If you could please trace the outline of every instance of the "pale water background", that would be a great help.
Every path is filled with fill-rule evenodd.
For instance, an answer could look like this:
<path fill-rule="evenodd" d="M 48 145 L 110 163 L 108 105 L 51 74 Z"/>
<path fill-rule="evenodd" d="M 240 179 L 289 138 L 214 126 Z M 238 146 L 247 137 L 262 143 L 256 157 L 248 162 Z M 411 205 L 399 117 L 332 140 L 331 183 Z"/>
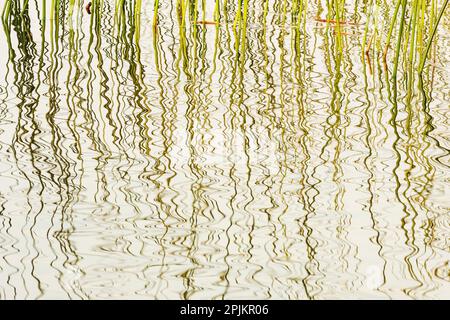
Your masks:
<path fill-rule="evenodd" d="M 50 9 L 43 24 L 32 0 L 25 20 L 16 20 L 10 31 L 10 44 L 3 29 L 0 37 L 0 299 L 70 298 L 207 299 L 450 298 L 450 225 L 449 152 L 450 10 L 444 15 L 421 90 L 416 74 L 411 98 L 400 66 L 397 93 L 380 57 L 364 62 L 361 51 L 366 13 L 348 0 L 346 18 L 356 23 L 343 26 L 343 53 L 336 50 L 335 28 L 314 18 L 326 18 L 326 6 L 319 1 L 308 1 L 307 17 L 298 27 L 290 14 L 283 15 L 282 1 L 271 1 L 263 24 L 263 1 L 253 1 L 245 32 L 233 31 L 231 18 L 222 18 L 220 25 L 186 25 L 186 33 L 181 32 L 172 1 L 163 2 L 157 30 L 152 29 L 153 1 L 143 1 L 141 14 L 136 17 L 128 7 L 120 28 L 114 21 L 114 1 L 104 0 L 100 11 L 90 16 L 83 10 L 75 12 L 70 22 L 67 5 L 62 5 L 57 19 L 51 19 Z M 388 2 L 380 7 L 380 30 L 385 31 L 391 9 Z M 214 3 L 209 5 L 205 18 L 212 20 Z M 228 17 L 234 17 L 232 4 Z"/>

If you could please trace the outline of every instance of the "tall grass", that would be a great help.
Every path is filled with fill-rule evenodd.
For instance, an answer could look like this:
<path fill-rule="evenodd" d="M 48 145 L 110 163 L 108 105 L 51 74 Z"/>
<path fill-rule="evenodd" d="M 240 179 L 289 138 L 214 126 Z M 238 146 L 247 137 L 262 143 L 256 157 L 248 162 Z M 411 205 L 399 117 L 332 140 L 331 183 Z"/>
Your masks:
<path fill-rule="evenodd" d="M 437 29 L 445 10 L 446 10 L 449 1 L 445 0 L 445 2 L 442 6 L 438 15 L 437 19 L 434 24 L 433 27 L 432 31 L 427 44 L 426 47 L 425 51 L 421 58 L 418 70 L 421 75 L 422 73 L 424 68 L 425 62 L 429 54 L 432 43 L 436 34 Z"/>
<path fill-rule="evenodd" d="M 355 12 L 368 6 L 366 24 L 362 41 L 362 53 L 369 53 L 375 40 L 384 44 L 381 56 L 386 65 L 391 65 L 394 79 L 402 62 L 409 72 L 416 70 L 422 75 L 432 46 L 436 38 L 438 28 L 448 4 L 449 0 L 395 0 L 392 4 L 392 10 L 384 16 L 383 21 L 387 22 L 386 28 L 387 32 L 383 32 L 380 25 L 379 8 L 382 4 L 381 0 L 371 0 L 355 4 Z M 322 7 L 322 1 L 295 0 L 276 1 L 272 0 L 240 0 L 232 1 L 226 0 L 167 0 L 163 2 L 159 0 L 115 0 L 115 18 L 117 25 L 124 21 L 124 5 L 131 5 L 135 6 L 134 15 L 140 15 L 141 11 L 153 4 L 153 26 L 156 27 L 160 22 L 160 9 L 165 6 L 171 1 L 175 4 L 181 29 L 189 25 L 195 26 L 200 22 L 206 23 L 206 4 L 210 1 L 215 1 L 212 20 L 225 24 L 232 23 L 234 30 L 248 27 L 246 23 L 252 8 L 266 16 L 273 6 L 274 11 L 279 10 L 281 15 L 286 17 L 287 12 L 292 11 L 292 23 L 294 27 L 302 20 L 313 18 L 307 9 L 314 6 L 322 10 L 327 9 L 326 21 L 333 21 L 337 47 L 341 50 L 345 50 L 342 34 L 343 26 L 348 18 L 348 12 L 349 2 L 344 0 L 325 0 L 326 6 Z M 2 21 L 4 26 L 11 15 L 23 15 L 25 11 L 30 10 L 30 6 L 42 6 L 44 12 L 47 5 L 46 0 L 35 1 L 23 0 L 5 0 L 2 12 Z M 81 8 L 90 0 L 48 0 L 50 5 L 50 10 L 67 5 L 70 17 L 75 7 Z M 102 6 L 103 0 L 91 0 L 93 7 Z M 390 55 L 389 47 L 394 51 Z M 384 2 L 385 7 L 390 5 Z M 143 1 L 148 6 L 143 6 Z"/>
<path fill-rule="evenodd" d="M 448 0 L 439 1 L 435 0 L 397 0 L 391 17 L 387 34 L 384 41 L 385 45 L 382 53 L 383 61 L 387 66 L 391 61 L 393 65 L 392 76 L 396 79 L 399 66 L 401 59 L 406 67 L 407 74 L 411 74 L 415 69 L 420 75 L 423 72 L 432 44 L 436 37 L 437 30 L 443 15 L 448 5 Z M 394 49 L 393 57 L 389 57 L 388 52 L 390 47 Z M 439 13 L 436 15 L 439 3 L 441 1 Z"/>

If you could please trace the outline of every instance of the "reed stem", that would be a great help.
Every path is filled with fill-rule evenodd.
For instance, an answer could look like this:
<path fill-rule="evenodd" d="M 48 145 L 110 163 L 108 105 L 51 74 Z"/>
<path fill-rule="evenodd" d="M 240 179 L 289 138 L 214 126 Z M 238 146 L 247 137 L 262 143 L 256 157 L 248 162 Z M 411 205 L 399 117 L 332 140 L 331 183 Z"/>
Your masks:
<path fill-rule="evenodd" d="M 425 52 L 421 59 L 421 61 L 419 65 L 418 71 L 421 76 L 422 73 L 424 68 L 425 62 L 429 53 L 433 40 L 437 31 L 438 26 L 448 4 L 449 0 L 446 0 L 444 4 L 443 4 L 439 13 L 436 21 L 434 25 L 432 33 L 428 41 Z"/>

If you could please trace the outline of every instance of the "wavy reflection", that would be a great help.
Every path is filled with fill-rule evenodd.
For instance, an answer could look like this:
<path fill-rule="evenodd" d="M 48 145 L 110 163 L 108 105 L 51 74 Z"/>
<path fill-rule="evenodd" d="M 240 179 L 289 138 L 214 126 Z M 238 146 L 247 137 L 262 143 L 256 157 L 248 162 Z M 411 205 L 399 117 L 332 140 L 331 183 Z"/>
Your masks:
<path fill-rule="evenodd" d="M 5 54 L 0 57 L 0 182 L 0 299 L 110 299 L 114 298 L 203 299 L 443 298 L 449 294 L 449 203 L 446 196 L 448 177 L 448 60 L 445 31 L 432 49 L 429 68 L 419 77 L 414 71 L 416 52 L 393 74 L 377 54 L 379 45 L 376 35 L 366 56 L 360 57 L 372 32 L 385 32 L 368 26 L 373 14 L 359 2 L 286 0 L 228 1 L 167 1 L 153 17 L 153 1 L 93 1 L 88 13 L 82 0 L 29 2 L 8 0 L 2 17 L 3 29 L 0 38 Z M 420 28 L 411 33 L 412 41 L 423 42 L 425 29 Z M 389 10 L 381 10 L 379 19 L 389 20 Z"/>

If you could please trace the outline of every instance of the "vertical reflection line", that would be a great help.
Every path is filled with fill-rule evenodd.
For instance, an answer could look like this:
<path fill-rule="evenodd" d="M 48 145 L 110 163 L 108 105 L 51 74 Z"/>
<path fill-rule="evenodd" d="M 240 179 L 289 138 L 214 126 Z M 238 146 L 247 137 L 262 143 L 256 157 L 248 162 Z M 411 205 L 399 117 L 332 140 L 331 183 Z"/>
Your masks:
<path fill-rule="evenodd" d="M 42 289 L 41 284 L 34 271 L 34 259 L 38 253 L 36 249 L 33 231 L 36 217 L 42 209 L 42 199 L 40 205 L 37 209 L 37 213 L 33 215 L 33 206 L 31 203 L 31 193 L 34 191 L 35 185 L 33 181 L 33 175 L 36 174 L 39 183 L 39 187 L 36 193 L 39 198 L 42 194 L 44 187 L 41 177 L 41 171 L 36 167 L 35 154 L 37 147 L 32 136 L 39 130 L 36 125 L 34 109 L 37 100 L 31 96 L 34 92 L 34 74 L 35 44 L 31 36 L 29 26 L 28 13 L 10 21 L 14 27 L 18 41 L 18 48 L 21 55 L 16 64 L 14 61 L 16 55 L 12 46 L 10 48 L 10 60 L 13 66 L 14 78 L 13 84 L 17 87 L 18 91 L 17 95 L 19 102 L 17 106 L 19 110 L 16 129 L 11 146 L 12 152 L 19 172 L 24 176 L 28 183 L 28 189 L 26 193 L 26 202 L 29 208 L 25 215 L 25 220 L 24 225 L 19 229 L 25 243 L 25 248 L 22 253 L 20 249 L 20 237 L 12 246 L 21 255 L 20 262 L 23 268 L 21 273 L 20 267 L 16 267 L 17 273 L 20 273 L 23 286 L 25 293 L 24 298 L 30 297 L 31 291 L 30 284 L 26 282 L 25 274 L 27 267 L 26 257 L 30 257 L 30 275 L 37 285 L 37 295 L 42 294 Z M 16 16 L 20 9 L 20 5 L 15 1 L 12 5 L 11 16 Z M 28 241 L 27 232 L 29 235 L 36 255 L 32 256 L 32 250 L 28 245 Z M 28 159 L 32 168 L 31 172 L 25 167 Z M 17 288 L 15 288 L 15 299 L 17 292 Z"/>
<path fill-rule="evenodd" d="M 264 5 L 264 9 L 262 17 L 263 30 L 262 31 L 262 38 L 263 68 L 265 85 L 262 90 L 263 98 L 264 100 L 264 96 L 267 101 L 261 111 L 267 113 L 269 120 L 273 124 L 271 120 L 275 118 L 274 109 L 273 105 L 275 85 L 274 83 L 273 76 L 274 72 L 269 71 L 273 71 L 276 58 L 274 52 L 272 64 L 270 60 L 268 53 L 267 36 L 268 38 L 267 27 L 267 20 L 269 0 L 265 0 Z M 272 255 L 271 260 L 275 263 L 277 237 L 276 230 L 277 232 L 276 224 L 272 221 L 273 217 L 270 211 L 275 209 L 276 205 L 272 197 L 271 189 L 273 182 L 271 176 L 270 169 L 264 167 L 264 171 L 268 171 L 264 176 L 262 180 L 262 185 L 264 185 L 265 189 L 263 193 L 270 201 L 271 206 L 263 209 L 266 215 L 267 220 L 270 224 L 270 233 L 271 238 L 270 245 L 272 248 Z M 272 138 L 274 137 L 270 126 L 266 127 L 268 138 L 267 144 L 271 145 Z M 272 31 L 269 35 L 270 41 L 274 35 L 275 28 L 273 26 Z M 270 292 L 271 288 L 267 288 L 269 299 L 272 293 Z M 272 26 L 272 21 L 268 23 Z M 274 42 L 270 44 L 274 46 Z M 268 155 L 270 158 L 272 155 Z"/>
<path fill-rule="evenodd" d="M 369 116 L 369 111 L 377 106 L 371 104 L 369 96 L 368 89 L 369 85 L 367 79 L 366 63 L 363 64 L 364 86 L 364 93 L 366 105 L 364 112 L 364 117 L 367 133 L 364 140 L 366 148 L 369 150 L 363 162 L 366 169 L 369 175 L 366 181 L 367 183 L 367 189 L 369 193 L 369 197 L 368 210 L 372 224 L 372 228 L 375 233 L 374 241 L 378 247 L 377 253 L 379 257 L 383 262 L 382 273 L 383 281 L 376 290 L 382 292 L 381 289 L 386 283 L 386 268 L 387 262 L 382 253 L 383 251 L 383 247 L 381 243 L 381 235 L 378 224 L 379 224 L 374 212 L 374 207 L 375 195 L 372 189 L 375 181 L 375 176 L 373 167 L 371 165 L 371 160 L 376 158 L 377 154 L 376 149 L 374 146 L 375 139 L 372 135 L 372 127 L 371 123 L 374 119 L 373 118 L 374 112 L 372 112 L 372 120 Z"/>
<path fill-rule="evenodd" d="M 394 177 L 396 185 L 394 193 L 397 199 L 402 206 L 402 210 L 405 215 L 401 220 L 401 228 L 405 236 L 405 244 L 408 245 L 409 240 L 408 233 L 405 228 L 405 219 L 409 218 L 409 213 L 407 209 L 407 206 L 402 199 L 400 192 L 401 184 L 398 172 L 401 162 L 401 155 L 398 149 L 398 145 L 401 140 L 397 125 L 398 107 L 398 93 L 396 83 L 393 87 L 393 93 L 391 92 L 390 83 L 388 78 L 388 74 L 386 71 L 386 81 L 388 93 L 388 100 L 392 103 L 391 114 L 391 118 L 389 122 L 393 129 L 395 136 L 395 138 L 392 144 L 392 148 L 396 156 L 394 168 L 392 169 L 392 173 Z M 411 267 L 410 262 L 404 259 L 408 270 L 413 278 L 415 277 L 411 272 Z"/>
<path fill-rule="evenodd" d="M 242 205 L 244 212 L 251 212 L 246 210 L 255 199 L 250 183 L 252 175 L 252 170 L 250 152 L 250 145 L 249 136 L 246 132 L 251 132 L 251 128 L 255 121 L 249 112 L 251 109 L 246 105 L 245 101 L 250 95 L 245 91 L 246 83 L 244 83 L 245 77 L 247 50 L 248 10 L 248 6 L 244 4 L 244 13 L 242 23 L 242 27 L 239 28 L 239 41 L 241 45 L 239 49 L 239 87 L 241 92 L 239 94 L 240 97 L 237 105 L 242 117 L 242 122 L 240 127 L 244 141 L 244 150 L 246 170 L 247 170 L 245 183 L 249 194 L 247 201 Z M 250 219 L 251 221 L 249 227 L 248 235 L 249 239 L 248 252 L 246 261 L 250 264 L 253 257 L 252 251 L 255 247 L 255 241 L 254 237 L 255 227 L 255 217 L 253 214 Z M 257 271 L 251 275 L 252 280 L 255 281 L 254 277 Z M 250 121 L 250 124 L 247 124 L 247 117 Z M 268 293 L 268 294 L 270 298 L 270 293 Z"/>
<path fill-rule="evenodd" d="M 66 85 L 67 95 L 66 102 L 68 110 L 68 115 L 66 121 L 66 125 L 73 139 L 73 143 L 69 146 L 75 156 L 74 161 L 71 166 L 72 174 L 73 175 L 68 183 L 66 203 L 61 211 L 61 231 L 56 234 L 57 239 L 62 243 L 61 248 L 66 259 L 62 262 L 62 266 L 66 269 L 81 272 L 77 265 L 81 258 L 78 254 L 70 238 L 75 230 L 72 213 L 74 204 L 78 202 L 81 189 L 81 174 L 78 178 L 77 171 L 77 160 L 81 162 L 81 171 L 83 170 L 81 148 L 81 137 L 77 131 L 76 124 L 77 113 L 76 108 L 76 99 L 80 89 L 77 83 L 80 76 L 80 69 L 78 65 L 78 59 L 83 56 L 79 54 L 78 45 L 81 20 L 77 16 L 75 28 L 72 24 L 68 36 L 68 69 L 66 81 Z M 66 291 L 71 298 L 73 297 L 68 290 L 70 289 L 75 296 L 79 298 L 83 298 L 88 297 L 81 288 L 80 284 L 66 276 L 61 276 L 59 279 L 62 287 L 67 286 Z M 77 177 L 80 182 L 78 187 L 76 184 Z M 70 15 L 68 19 L 73 19 Z"/>
<path fill-rule="evenodd" d="M 165 107 L 163 102 L 164 98 L 164 89 L 162 84 L 163 74 L 160 66 L 162 57 L 161 57 L 159 52 L 163 50 L 159 47 L 163 42 L 162 38 L 160 39 L 159 38 L 161 26 L 154 29 L 153 34 L 153 38 L 154 60 L 157 73 L 158 76 L 157 81 L 157 85 L 159 88 L 159 107 L 164 110 Z M 165 221 L 162 215 L 162 211 L 158 207 L 157 213 L 158 217 L 162 224 L 164 229 L 162 234 L 158 240 L 158 243 L 161 247 L 162 253 L 160 269 L 159 276 L 160 282 L 158 286 L 156 295 L 158 296 L 159 291 L 161 291 L 162 283 L 164 272 L 166 265 L 167 249 L 165 245 L 165 238 L 169 231 L 169 227 Z M 162 176 L 162 170 L 157 167 L 161 164 L 161 158 L 155 158 L 154 166 L 152 169 L 156 172 L 157 176 Z M 160 184 L 157 180 L 152 178 L 152 182 L 156 185 L 159 190 Z M 159 195 L 157 199 L 160 208 L 162 206 L 162 202 Z M 163 116 L 162 120 L 163 124 L 161 125 L 163 128 L 164 121 L 165 121 Z M 162 41 L 158 44 L 158 40 Z"/>
<path fill-rule="evenodd" d="M 57 241 L 57 244 L 49 238 L 49 247 L 52 248 L 54 256 L 50 264 L 59 274 L 58 278 L 62 279 L 62 271 L 58 270 L 57 263 L 60 257 L 58 251 L 61 250 L 64 257 L 64 242 L 58 237 L 58 233 L 63 231 L 64 217 L 66 206 L 70 202 L 70 192 L 69 181 L 70 173 L 69 169 L 72 164 L 68 158 L 64 158 L 62 146 L 64 135 L 60 124 L 56 123 L 58 113 L 61 109 L 60 104 L 59 72 L 63 69 L 62 56 L 64 45 L 63 41 L 65 33 L 64 24 L 60 30 L 60 20 L 64 20 L 65 14 L 65 6 L 59 6 L 59 3 L 53 3 L 51 9 L 50 32 L 50 55 L 49 76 L 48 80 L 49 84 L 49 109 L 45 116 L 50 129 L 51 137 L 50 146 L 52 150 L 55 161 L 54 169 L 56 174 L 50 173 L 53 182 L 58 190 L 59 199 L 58 204 L 51 217 L 51 225 L 46 233 L 53 235 Z M 61 229 L 56 232 L 57 224 L 54 220 L 59 220 Z M 62 217 L 59 216 L 59 208 L 61 208 Z M 54 247 L 55 245 L 59 245 L 59 250 Z M 61 52 L 60 49 L 59 41 L 61 41 Z M 69 195 L 65 200 L 64 195 Z M 69 297 L 69 293 L 65 292 Z"/>
<path fill-rule="evenodd" d="M 301 187 L 299 194 L 304 209 L 306 213 L 302 219 L 299 219 L 299 223 L 303 220 L 300 231 L 300 233 L 305 239 L 306 250 L 309 261 L 305 268 L 307 275 L 301 281 L 306 297 L 311 300 L 315 297 L 310 292 L 307 281 L 308 278 L 313 275 L 313 271 L 307 265 L 318 265 L 318 261 L 315 260 L 317 240 L 311 239 L 313 230 L 308 224 L 308 216 L 315 213 L 315 208 L 311 206 L 312 200 L 309 195 L 309 191 L 314 190 L 317 194 L 319 191 L 309 181 L 308 169 L 311 158 L 307 142 L 309 138 L 310 127 L 308 124 L 307 113 L 304 102 L 307 99 L 303 95 L 307 93 L 304 89 L 302 76 L 307 76 L 303 73 L 306 72 L 307 37 L 306 30 L 306 17 L 303 21 L 303 42 L 300 42 L 300 28 L 295 28 L 293 38 L 295 42 L 295 64 L 296 82 L 300 84 L 298 89 L 299 93 L 296 100 L 298 108 L 297 112 L 299 121 L 299 126 L 302 132 L 299 142 L 303 158 L 300 162 L 300 183 Z M 300 63 L 300 53 L 304 53 L 305 58 Z M 301 24 L 298 21 L 298 26 Z"/>
<path fill-rule="evenodd" d="M 229 53 L 227 63 L 224 64 L 223 72 L 226 73 L 226 66 L 230 66 L 231 68 L 230 90 L 229 101 L 227 101 L 228 107 L 223 116 L 224 127 L 223 134 L 226 139 L 225 142 L 225 146 L 227 154 L 226 158 L 230 165 L 228 172 L 228 176 L 230 179 L 230 186 L 232 189 L 232 193 L 228 202 L 231 212 L 228 218 L 229 222 L 225 229 L 225 236 L 226 240 L 224 262 L 226 267 L 222 277 L 225 283 L 223 291 L 219 298 L 225 299 L 230 289 L 231 283 L 230 274 L 232 270 L 232 265 L 230 261 L 232 257 L 231 248 L 231 231 L 233 224 L 233 220 L 236 214 L 235 203 L 238 193 L 237 188 L 238 182 L 238 178 L 235 176 L 236 166 L 233 153 L 234 137 L 234 120 L 236 116 L 233 106 L 235 93 L 237 89 L 236 80 L 236 57 L 233 58 L 233 51 L 230 39 L 231 39 L 230 27 L 227 23 L 224 35 L 225 39 L 225 50 Z M 227 138 L 227 131 L 229 131 L 229 135 Z M 226 9 L 225 13 L 227 13 L 227 6 Z M 225 74 L 221 77 L 224 78 Z M 225 93 L 223 90 L 221 93 Z M 221 94 L 222 97 L 225 94 Z M 229 127 L 227 125 L 229 121 Z"/>
<path fill-rule="evenodd" d="M 191 215 L 189 219 L 189 234 L 184 241 L 190 240 L 187 250 L 187 257 L 192 264 L 183 274 L 183 281 L 186 289 L 181 293 L 183 299 L 189 299 L 196 291 L 195 279 L 194 277 L 196 269 L 200 267 L 200 264 L 195 257 L 195 253 L 198 249 L 198 232 L 197 230 L 199 217 L 202 213 L 199 207 L 202 190 L 201 182 L 203 175 L 196 161 L 198 154 L 196 148 L 196 137 L 195 132 L 198 131 L 202 134 L 200 124 L 195 121 L 199 118 L 198 109 L 202 107 L 200 97 L 196 95 L 197 87 L 200 83 L 201 70 L 199 68 L 199 53 L 202 49 L 199 43 L 198 25 L 195 23 L 191 28 L 192 46 L 190 51 L 192 54 L 192 59 L 188 59 L 187 69 L 185 69 L 190 71 L 186 75 L 188 82 L 185 86 L 185 92 L 188 98 L 185 116 L 187 123 L 187 146 L 189 151 L 188 164 L 189 169 L 193 177 L 189 190 L 192 195 L 192 208 Z M 196 4 L 191 7 L 191 13 L 192 21 L 196 23 L 198 10 Z M 201 141 L 201 137 L 197 140 Z"/>
<path fill-rule="evenodd" d="M 430 113 L 429 114 L 430 108 L 431 98 L 428 98 L 424 86 L 422 76 L 419 76 L 418 82 L 418 87 L 421 93 L 421 110 L 424 114 L 423 127 L 421 135 L 425 145 L 422 152 L 422 156 L 425 160 L 427 169 L 424 174 L 426 182 L 424 184 L 423 189 L 417 192 L 421 196 L 420 205 L 427 211 L 427 220 L 425 225 L 423 226 L 425 237 L 424 241 L 425 249 L 429 248 L 432 252 L 429 258 L 423 263 L 427 267 L 427 260 L 431 260 L 435 255 L 435 251 L 432 245 L 436 238 L 435 233 L 436 233 L 435 226 L 435 217 L 430 217 L 429 214 L 430 210 L 427 205 L 428 197 L 430 195 L 432 183 L 434 179 L 436 170 L 426 155 L 426 151 L 431 147 L 431 138 L 429 134 L 434 128 L 431 123 L 432 117 Z M 428 273 L 431 281 L 433 274 Z"/>
<path fill-rule="evenodd" d="M 89 67 L 87 81 L 85 94 L 86 96 L 86 101 L 85 108 L 82 109 L 86 124 L 87 137 L 91 140 L 93 151 L 97 154 L 94 158 L 97 162 L 95 169 L 97 176 L 96 182 L 102 180 L 97 177 L 102 166 L 102 162 L 105 156 L 104 151 L 105 147 L 97 135 L 98 127 L 95 127 L 96 117 L 93 109 L 94 99 L 93 84 L 96 78 L 96 75 L 92 68 Z M 94 9 L 90 16 L 89 37 L 87 49 L 87 66 L 93 65 L 94 56 L 92 52 L 92 48 L 94 41 L 94 35 L 95 21 L 98 10 L 98 3 L 95 3 Z M 95 201 L 97 202 L 98 192 L 98 184 L 97 189 L 93 196 Z"/>
<path fill-rule="evenodd" d="M 417 145 L 419 141 L 411 141 L 416 140 L 411 129 L 413 118 L 413 112 L 411 102 L 411 98 L 408 93 L 405 100 L 405 104 L 407 115 L 405 121 L 405 132 L 407 136 L 405 148 L 405 164 L 410 164 L 405 170 L 405 176 L 404 181 L 407 183 L 403 193 L 405 201 L 410 209 L 411 213 L 406 215 L 402 221 L 402 226 L 404 230 L 406 238 L 406 244 L 410 247 L 411 252 L 405 256 L 405 262 L 407 263 L 411 276 L 419 284 L 410 289 L 405 289 L 406 295 L 411 295 L 412 291 L 424 286 L 424 282 L 420 281 L 413 266 L 418 264 L 416 260 L 415 264 L 413 260 L 419 252 L 419 249 L 415 242 L 416 242 L 416 220 L 418 216 L 418 213 L 410 199 L 408 192 L 411 188 L 411 174 L 414 167 L 419 166 L 414 156 L 413 145 Z M 411 231 L 406 228 L 410 221 L 411 227 Z M 410 89 L 408 89 L 409 94 Z"/>
<path fill-rule="evenodd" d="M 288 85 L 291 79 L 285 79 L 289 74 L 285 75 L 285 70 L 289 65 L 286 60 L 287 51 L 285 47 L 287 2 L 284 0 L 281 8 L 282 12 L 278 43 L 280 51 L 280 62 L 279 66 L 280 80 L 280 111 L 279 122 L 275 127 L 279 133 L 279 137 L 276 143 L 277 147 L 276 156 L 280 156 L 283 159 L 277 159 L 278 172 L 281 176 L 278 182 L 278 188 L 277 192 L 280 196 L 282 204 L 277 205 L 281 210 L 280 214 L 277 217 L 277 223 L 280 227 L 280 234 L 277 238 L 277 242 L 279 242 L 286 259 L 289 259 L 289 253 L 285 247 L 284 243 L 287 239 L 287 227 L 285 223 L 283 223 L 283 218 L 288 210 L 288 205 L 284 196 L 283 188 L 288 169 L 287 156 L 287 146 L 288 144 L 286 128 L 290 125 L 289 112 L 286 110 L 289 105 L 289 100 L 285 93 L 288 91 Z M 281 283 L 284 281 L 277 280 Z"/>

